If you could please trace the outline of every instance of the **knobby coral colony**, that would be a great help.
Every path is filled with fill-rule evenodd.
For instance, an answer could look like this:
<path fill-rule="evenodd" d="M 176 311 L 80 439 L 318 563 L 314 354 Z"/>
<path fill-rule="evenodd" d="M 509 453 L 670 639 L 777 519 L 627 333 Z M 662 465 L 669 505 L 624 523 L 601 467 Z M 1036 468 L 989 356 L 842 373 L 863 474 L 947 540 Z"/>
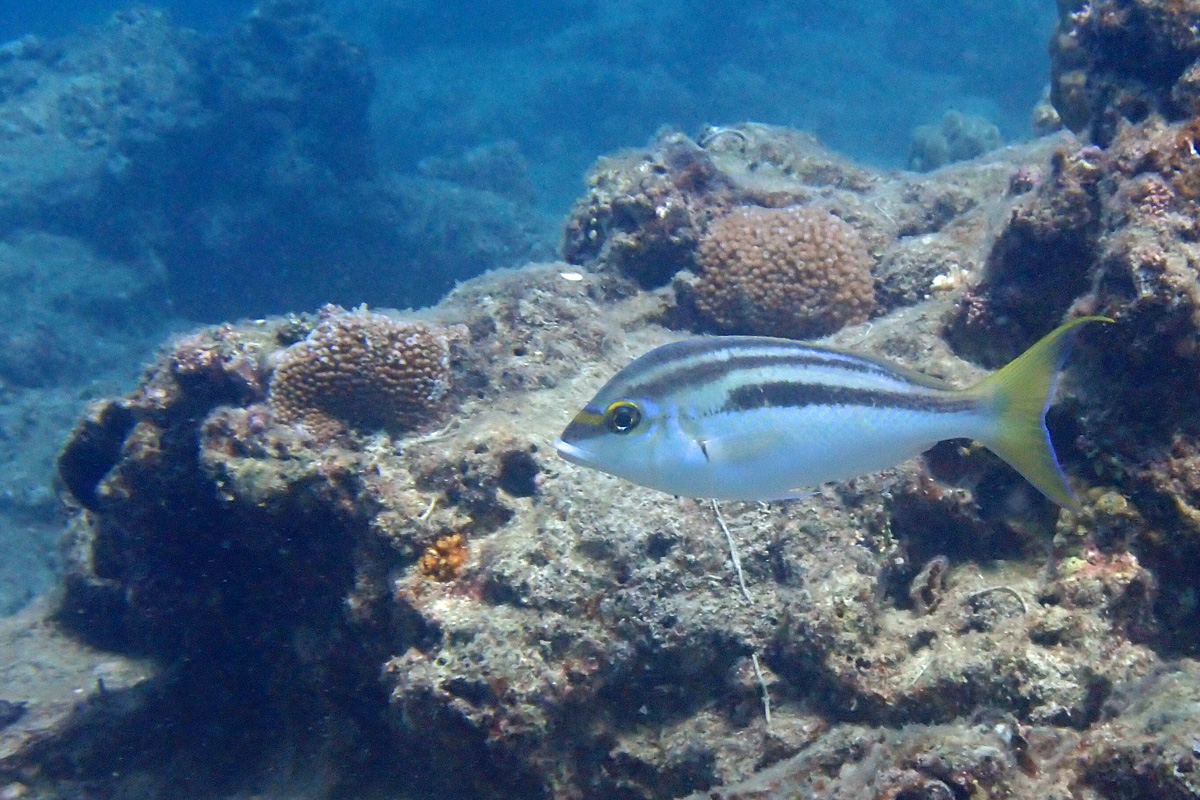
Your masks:
<path fill-rule="evenodd" d="M 298 423 L 322 439 L 352 429 L 366 432 L 375 429 L 406 430 L 428 415 L 446 396 L 450 386 L 450 337 L 446 332 L 417 322 L 404 322 L 362 309 L 351 312 L 333 311 L 304 340 L 285 349 L 273 373 L 268 399 L 277 420 L 287 423 Z"/>
<path fill-rule="evenodd" d="M 718 331 L 758 334 L 794 338 L 818 337 L 867 319 L 875 305 L 872 259 L 855 228 L 828 212 L 807 207 L 781 208 L 743 207 L 715 220 L 699 243 L 696 257 L 701 272 L 694 288 L 697 311 Z"/>

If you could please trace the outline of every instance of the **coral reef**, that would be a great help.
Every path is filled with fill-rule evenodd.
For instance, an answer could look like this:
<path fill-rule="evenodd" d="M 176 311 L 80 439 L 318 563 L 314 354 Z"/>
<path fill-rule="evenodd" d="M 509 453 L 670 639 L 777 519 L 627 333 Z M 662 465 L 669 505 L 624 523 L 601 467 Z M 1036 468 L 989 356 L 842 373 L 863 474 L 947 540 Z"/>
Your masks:
<path fill-rule="evenodd" d="M 589 190 L 566 233 L 586 267 L 548 263 L 471 279 L 423 315 L 333 310 L 211 327 L 173 340 L 128 394 L 92 404 L 57 462 L 74 511 L 64 550 L 66 578 L 54 622 L 93 646 L 158 662 L 126 713 L 206 732 L 193 747 L 171 733 L 153 747 L 104 750 L 96 741 L 142 742 L 128 716 L 97 720 L 92 736 L 17 746 L 16 762 L 40 765 L 38 752 L 87 752 L 20 776 L 28 791 L 63 797 L 82 784 L 125 795 L 167 797 L 221 775 L 231 794 L 250 786 L 287 796 L 316 770 L 326 795 L 444 794 L 474 799 L 744 797 L 1082 796 L 1187 797 L 1191 741 L 1182 709 L 1194 704 L 1200 458 L 1194 416 L 1196 284 L 1188 127 L 1149 123 L 1125 132 L 1106 153 L 1063 135 L 922 175 L 889 176 L 845 164 L 797 133 L 755 125 L 709 130 L 696 142 L 668 133 Z M 722 224 L 781 218 L 854 232 L 858 288 L 876 293 L 875 317 L 832 332 L 830 345 L 879 354 L 964 387 L 1067 313 L 1110 313 L 1121 323 L 1082 335 L 1048 424 L 1067 473 L 1080 484 L 1080 512 L 1060 511 L 984 449 L 952 440 L 897 468 L 825 487 L 797 502 L 712 504 L 657 494 L 557 459 L 549 445 L 581 401 L 634 356 L 707 324 L 687 298 L 707 278 Z M 435 375 L 388 378 L 399 351 L 385 344 L 418 343 Z M 676 255 L 651 282 L 642 247 Z M 858 307 L 833 299 L 822 314 Z"/>
<path fill-rule="evenodd" d="M 1064 312 L 1098 312 L 1119 320 L 1100 348 L 1086 349 L 1078 363 L 1086 366 L 1092 387 L 1069 412 L 1073 432 L 1062 443 L 1088 463 L 1086 469 L 1100 484 L 1115 487 L 1115 496 L 1130 509 L 1121 533 L 1108 532 L 1108 521 L 1088 535 L 1110 561 L 1113 540 L 1120 542 L 1154 578 L 1136 578 L 1130 601 L 1137 607 L 1151 602 L 1161 625 L 1157 630 L 1170 645 L 1191 652 L 1195 642 L 1177 632 L 1190 630 L 1200 616 L 1194 597 L 1199 588 L 1191 564 L 1200 553 L 1199 497 L 1194 476 L 1198 435 L 1193 401 L 1200 348 L 1200 284 L 1195 236 L 1196 191 L 1193 184 L 1200 163 L 1193 151 L 1195 121 L 1168 124 L 1155 116 L 1137 125 L 1126 125 L 1105 150 L 1076 143 L 1055 153 L 1044 181 L 1019 201 L 1019 206 L 999 234 L 980 281 L 961 299 L 947 336 L 957 351 L 984 363 L 998 365 L 1056 323 Z M 1129 624 L 1146 635 L 1147 621 L 1132 619 Z M 1131 569 L 1118 558 L 1105 569 Z M 1076 545 L 1072 556 L 1088 558 Z"/>
<path fill-rule="evenodd" d="M 1197 12 L 1190 4 L 1167 0 L 1077 0 L 1059 3 L 1059 23 L 1051 44 L 1052 66 L 1051 99 L 1064 125 L 1077 132 L 1087 130 L 1092 141 L 1106 147 L 1125 125 L 1141 123 L 1153 114 L 1174 122 L 1200 114 L 1200 34 L 1197 27 Z"/>
<path fill-rule="evenodd" d="M 908 169 L 924 172 L 939 168 L 949 163 L 975 158 L 1001 146 L 1003 142 L 999 129 L 985 118 L 950 110 L 943 117 L 939 125 L 920 126 L 914 130 L 906 164 Z"/>
<path fill-rule="evenodd" d="M 1200 160 L 1191 108 L 1191 10 L 1137 0 L 1064 10 L 1084 59 L 1082 118 L 1103 150 L 1064 134 L 923 174 L 892 175 L 850 164 L 799 132 L 752 124 L 661 134 L 647 147 L 602 161 L 567 225 L 562 262 L 472 278 L 422 315 L 335 309 L 222 325 L 175 337 L 130 390 L 87 384 L 89 364 L 123 365 L 138 357 L 131 321 L 153 336 L 170 292 L 202 309 L 305 304 L 331 287 L 299 279 L 320 265 L 344 291 L 412 301 L 405 280 L 436 293 L 460 277 L 537 252 L 529 178 L 519 150 L 507 144 L 427 160 L 413 179 L 375 171 L 365 113 L 373 76 L 363 55 L 304 2 L 276 1 L 218 39 L 176 32 L 152 11 L 127 11 L 101 32 L 56 46 L 27 41 L 0 53 L 7 190 L 0 206 L 0 267 L 15 286 L 0 375 L 6 398 L 0 452 L 14 465 L 31 434 L 97 396 L 57 459 L 66 513 L 15 467 L 4 470 L 4 509 L 69 515 L 60 595 L 0 627 L 5 673 L 0 699 L 0 796 L 169 798 L 207 787 L 223 796 L 458 796 L 472 800 L 712 797 L 1195 797 L 1200 531 L 1200 434 L 1194 404 L 1200 371 Z M 818 335 L 967 386 L 1071 313 L 1107 313 L 1120 323 L 1082 336 L 1048 425 L 1082 508 L 1061 512 L 980 447 L 946 441 L 914 461 L 779 504 L 707 503 L 663 496 L 558 460 L 549 445 L 582 399 L 634 356 L 696 329 Z M 1129 35 L 1150 36 L 1164 61 L 1130 79 Z M 109 253 L 150 253 L 122 266 L 80 243 L 103 244 Z M 835 254 L 809 255 L 809 235 L 840 242 Z M 47 393 L 59 381 L 76 381 L 70 401 Z M 47 181 L 55 157 L 68 179 Z M 47 162 L 21 166 L 43 144 Z"/>
<path fill-rule="evenodd" d="M 299 423 L 320 438 L 328 438 L 348 427 L 368 431 L 380 428 L 404 430 L 434 417 L 450 390 L 450 336 L 421 323 L 407 323 L 361 309 L 349 313 L 335 307 L 324 310 L 322 321 L 302 340 L 282 352 L 272 374 L 268 400 L 277 420 L 286 423 Z"/>
<path fill-rule="evenodd" d="M 950 166 L 951 174 L 937 177 L 912 176 L 893 181 L 833 154 L 803 133 L 764 125 L 746 124 L 704 130 L 695 142 L 671 131 L 659 135 L 648 148 L 601 160 L 589 179 L 590 188 L 568 219 L 562 250 L 567 261 L 629 278 L 639 287 L 657 287 L 672 280 L 678 306 L 670 324 L 697 330 L 788 331 L 787 335 L 821 335 L 837 328 L 838 320 L 859 319 L 876 307 L 882 312 L 926 300 L 931 292 L 964 283 L 988 256 L 990 245 L 978 198 L 986 194 L 1005 195 L 1013 205 L 1029 188 L 1013 191 L 1044 163 L 1053 140 L 988 164 L 973 168 Z M 849 297 L 825 291 L 812 296 L 781 262 L 771 272 L 790 287 L 786 298 L 777 294 L 778 302 L 816 300 L 822 305 L 811 317 L 829 320 L 807 326 L 782 314 L 746 307 L 761 290 L 735 282 L 736 273 L 712 269 L 703 262 L 702 241 L 715 252 L 721 229 L 748 215 L 771 215 L 790 206 L 805 206 L 800 218 L 838 219 L 827 226 L 845 240 L 862 239 L 848 248 Z M 697 282 L 710 297 L 707 308 L 697 309 Z M 871 268 L 873 288 L 866 286 L 863 270 Z M 712 252 L 712 262 L 725 257 Z"/>
<path fill-rule="evenodd" d="M 211 709 L 329 768 L 341 790 L 433 791 L 474 798 L 740 796 L 774 785 L 781 796 L 805 786 L 814 797 L 956 795 L 984 787 L 997 796 L 1136 782 L 1165 799 L 1163 763 L 1127 748 L 1105 767 L 1119 726 L 1134 725 L 1162 668 L 1158 566 L 1134 553 L 1150 535 L 1146 516 L 1122 503 L 1118 489 L 1088 493 L 1080 516 L 1061 514 L 992 456 L 948 442 L 921 460 L 838 485 L 796 503 L 713 505 L 660 495 L 557 460 L 548 446 L 580 399 L 636 353 L 677 337 L 656 324 L 674 291 L 630 292 L 624 277 L 550 263 L 463 284 L 421 324 L 462 327 L 468 343 L 450 361 L 455 409 L 450 424 L 434 432 L 396 429 L 318 442 L 266 412 L 267 369 L 326 322 L 301 316 L 216 328 L 177 341 L 128 397 L 99 404 L 73 437 L 60 460 L 64 483 L 88 511 L 75 519 L 61 619 L 78 634 L 109 647 L 191 665 L 190 676 L 160 688 L 165 704 L 204 690 L 203 677 L 221 668 L 229 700 Z M 972 285 L 965 281 L 833 335 L 832 344 L 880 353 L 965 385 L 982 371 L 955 358 L 939 334 Z M 988 219 L 1009 216 L 1024 197 L 999 191 L 988 208 L 966 207 L 927 238 L 948 249 L 968 225 L 986 242 Z M 893 217 L 928 221 L 951 192 L 939 182 L 897 185 Z M 1093 388 L 1079 388 L 1068 402 L 1095 402 L 1095 426 L 1114 417 Z M 101 760 L 78 766 L 66 779 L 94 779 L 112 766 Z M 1020 164 L 988 169 L 989 186 L 1004 188 Z M 738 545 L 745 595 L 726 549 L 723 526 Z M 260 781 L 269 763 L 243 757 L 244 781 Z M 243 746 L 237 737 L 218 736 L 208 758 Z M 128 774 L 170 776 L 135 758 Z M 1080 451 L 1066 448 L 1070 471 L 1089 469 Z M 1178 730 L 1139 740 L 1166 749 Z M 226 662 L 233 645 L 250 649 L 235 668 Z M 172 778 L 186 781 L 204 767 L 193 763 Z M 1195 688 L 1190 678 L 1177 681 L 1179 696 Z"/>
<path fill-rule="evenodd" d="M 823 336 L 868 318 L 875 304 L 871 257 L 853 227 L 827 212 L 800 207 L 783 209 L 739 208 L 713 222 L 697 245 L 699 276 L 691 288 L 699 314 L 717 331 L 798 338 Z"/>

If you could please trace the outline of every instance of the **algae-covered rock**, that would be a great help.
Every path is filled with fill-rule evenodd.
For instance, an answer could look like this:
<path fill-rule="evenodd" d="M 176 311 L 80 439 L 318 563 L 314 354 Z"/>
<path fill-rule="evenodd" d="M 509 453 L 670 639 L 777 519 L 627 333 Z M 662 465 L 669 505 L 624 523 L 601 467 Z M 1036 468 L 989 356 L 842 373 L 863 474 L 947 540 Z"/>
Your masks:
<path fill-rule="evenodd" d="M 952 167 L 930 176 L 891 176 L 850 163 L 802 132 L 750 123 L 706 130 L 694 141 L 677 132 L 663 132 L 647 147 L 600 160 L 591 173 L 588 193 L 578 201 L 567 223 L 562 252 L 568 262 L 632 279 L 639 287 L 658 287 L 674 279 L 678 309 L 668 319 L 673 326 L 707 332 L 748 332 L 799 337 L 829 334 L 843 322 L 926 300 L 933 293 L 962 287 L 988 257 L 992 219 L 1021 195 L 1010 188 L 1036 171 L 1052 144 L 1045 143 L 967 168 Z M 831 217 L 835 221 L 811 226 L 849 244 L 833 253 L 827 265 L 818 256 L 806 270 L 805 220 Z M 746 255 L 722 242 L 735 242 L 742 218 L 786 229 L 780 242 L 747 240 Z M 826 291 L 813 291 L 806 276 L 837 275 Z M 868 288 L 862 271 L 871 270 L 873 287 Z"/>
<path fill-rule="evenodd" d="M 1150 575 L 1140 582 L 1154 606 L 1170 646 L 1194 652 L 1193 628 L 1200 616 L 1195 598 L 1198 587 L 1193 565 L 1200 556 L 1199 497 L 1194 479 L 1198 431 L 1195 399 L 1200 368 L 1200 254 L 1195 245 L 1196 177 L 1200 162 L 1190 146 L 1197 134 L 1195 121 L 1168 124 L 1157 118 L 1123 129 L 1106 151 L 1093 146 L 1063 148 L 1053 157 L 1048 177 L 1022 201 L 997 238 L 980 280 L 961 298 L 947 335 L 958 353 L 997 367 L 1056 324 L 1064 313 L 1100 313 L 1118 323 L 1088 336 L 1078 357 L 1088 388 L 1063 409 L 1064 434 L 1060 439 L 1060 454 L 1111 491 L 1094 495 L 1094 502 L 1112 506 L 1114 497 L 1129 508 L 1118 533 L 1107 530 L 1111 516 L 1095 507 L 1085 511 L 1088 545 L 1113 556 L 1114 538 Z M 1145 631 L 1148 620 L 1130 623 Z"/>
<path fill-rule="evenodd" d="M 1163 0 L 1074 0 L 1058 3 L 1059 23 L 1051 44 L 1052 68 L 1051 99 L 1065 125 L 1076 132 L 1088 129 L 1092 140 L 1106 147 L 1125 124 L 1137 124 L 1155 115 L 1170 120 L 1188 119 L 1200 112 L 1197 96 L 1197 59 L 1200 55 L 1200 35 L 1196 24 L 1200 14 L 1192 4 Z"/>

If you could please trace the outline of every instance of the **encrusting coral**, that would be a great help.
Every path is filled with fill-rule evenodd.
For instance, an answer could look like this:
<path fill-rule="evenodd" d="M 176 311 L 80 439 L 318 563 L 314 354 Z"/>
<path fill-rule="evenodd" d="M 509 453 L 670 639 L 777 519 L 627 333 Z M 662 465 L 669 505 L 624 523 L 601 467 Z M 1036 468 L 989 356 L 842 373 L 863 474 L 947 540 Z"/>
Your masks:
<path fill-rule="evenodd" d="M 829 212 L 803 207 L 777 209 L 742 207 L 715 221 L 700 242 L 697 259 L 702 271 L 694 287 L 696 308 L 709 324 L 721 331 L 800 338 L 827 335 L 848 324 L 866 321 L 875 305 L 870 253 L 853 227 Z"/>
<path fill-rule="evenodd" d="M 415 322 L 405 322 L 361 309 L 349 313 L 330 306 L 324 319 L 305 339 L 284 350 L 273 374 L 268 399 L 277 420 L 299 424 L 318 436 L 336 435 L 350 428 L 361 431 L 380 429 L 408 430 L 431 416 L 450 389 L 450 345 L 452 333 Z"/>

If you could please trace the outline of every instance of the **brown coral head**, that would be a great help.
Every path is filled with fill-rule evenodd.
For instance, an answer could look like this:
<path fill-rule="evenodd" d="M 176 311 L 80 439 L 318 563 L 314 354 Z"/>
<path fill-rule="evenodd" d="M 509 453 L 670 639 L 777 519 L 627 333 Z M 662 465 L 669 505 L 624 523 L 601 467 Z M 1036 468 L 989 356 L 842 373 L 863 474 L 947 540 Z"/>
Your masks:
<path fill-rule="evenodd" d="M 306 338 L 283 351 L 271 381 L 269 400 L 277 421 L 300 424 L 318 436 L 333 435 L 349 429 L 366 432 L 383 429 L 395 432 L 411 429 L 435 417 L 451 387 L 450 350 L 451 332 L 416 322 L 404 322 L 363 309 L 328 315 Z"/>
<path fill-rule="evenodd" d="M 829 334 L 848 324 L 867 320 L 876 303 L 871 268 L 873 260 L 855 228 L 827 211 L 806 207 L 774 208 L 742 207 L 714 221 L 700 241 L 697 258 L 701 273 L 694 287 L 696 308 L 706 323 L 719 331 L 802 338 Z"/>

